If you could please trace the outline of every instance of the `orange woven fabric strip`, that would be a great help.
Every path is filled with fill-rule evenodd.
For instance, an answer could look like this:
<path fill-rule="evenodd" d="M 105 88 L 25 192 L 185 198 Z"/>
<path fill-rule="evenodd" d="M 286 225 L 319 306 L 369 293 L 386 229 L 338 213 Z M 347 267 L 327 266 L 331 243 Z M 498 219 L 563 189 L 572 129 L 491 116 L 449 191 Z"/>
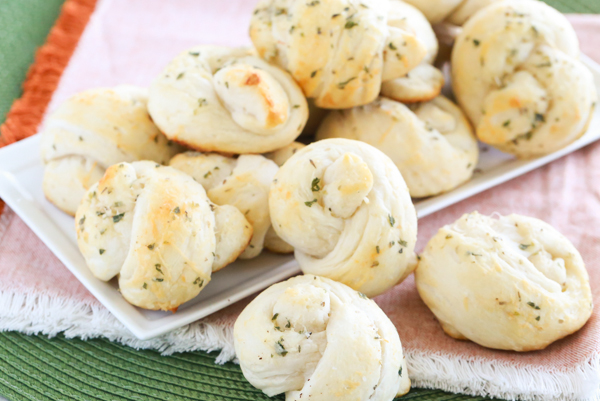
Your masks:
<path fill-rule="evenodd" d="M 25 81 L 23 85 L 23 95 L 13 103 L 4 123 L 0 128 L 0 147 L 10 144 L 35 134 L 54 91 L 57 86 L 61 76 L 69 61 L 96 5 L 96 0 L 66 0 L 64 4 L 60 15 L 48 36 L 46 43 L 37 51 L 34 63 L 30 67 Z"/>

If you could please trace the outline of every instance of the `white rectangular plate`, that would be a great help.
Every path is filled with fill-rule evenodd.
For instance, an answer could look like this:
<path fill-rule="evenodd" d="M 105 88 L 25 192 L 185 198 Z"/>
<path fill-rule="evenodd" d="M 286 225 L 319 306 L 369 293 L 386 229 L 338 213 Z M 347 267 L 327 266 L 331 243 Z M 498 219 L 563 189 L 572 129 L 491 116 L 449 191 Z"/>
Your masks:
<path fill-rule="evenodd" d="M 43 166 L 39 157 L 40 136 L 36 135 L 0 150 L 0 196 L 101 303 L 136 336 L 141 339 L 148 339 L 185 325 L 217 311 L 253 293 L 261 290 L 298 272 L 299 268 L 292 256 L 277 255 L 266 252 L 254 260 L 239 261 L 214 274 L 211 283 L 194 299 L 182 305 L 176 313 L 144 310 L 130 305 L 121 296 L 114 281 L 107 283 L 96 279 L 91 273 L 77 247 L 73 218 L 61 212 L 45 199 L 42 189 Z M 596 107 L 592 121 L 587 131 L 580 139 L 563 149 L 547 156 L 533 160 L 517 160 L 492 148 L 481 154 L 477 172 L 471 181 L 448 193 L 415 202 L 419 218 L 423 217 L 548 163 L 600 139 L 600 108 Z M 583 60 L 594 74 L 596 86 L 600 93 L 600 67 L 584 55 Z"/>

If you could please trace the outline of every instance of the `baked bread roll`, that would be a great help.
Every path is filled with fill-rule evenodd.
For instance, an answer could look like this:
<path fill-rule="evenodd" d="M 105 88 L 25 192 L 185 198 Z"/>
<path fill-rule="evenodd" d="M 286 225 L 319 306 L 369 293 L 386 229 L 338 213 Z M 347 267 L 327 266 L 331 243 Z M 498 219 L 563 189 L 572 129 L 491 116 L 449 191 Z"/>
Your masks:
<path fill-rule="evenodd" d="M 260 56 L 290 72 L 302 88 L 306 96 L 314 99 L 317 107 L 338 109 L 352 107 L 369 103 L 378 96 L 382 82 L 402 77 L 421 63 L 427 54 L 427 45 L 401 19 L 410 17 L 414 8 L 398 0 L 366 0 L 359 2 L 351 0 L 313 1 L 292 1 L 260 0 L 251 19 L 250 36 Z"/>
<path fill-rule="evenodd" d="M 287 72 L 256 57 L 250 49 L 213 46 L 198 46 L 183 52 L 172 61 L 151 85 L 148 107 L 154 121 L 169 139 L 182 143 L 199 151 L 232 153 L 236 154 L 269 152 L 287 145 L 300 135 L 308 117 L 308 107 L 302 91 Z"/>
<path fill-rule="evenodd" d="M 265 154 L 264 156 L 273 161 L 280 167 L 292 156 L 299 150 L 305 147 L 305 144 L 298 142 L 294 142 L 287 146 L 272 152 Z M 279 237 L 274 230 L 272 226 L 270 226 L 265 237 L 265 247 L 273 252 L 280 253 L 290 253 L 294 251 L 293 247 Z M 315 131 L 310 133 L 312 135 L 317 131 L 315 126 Z M 320 116 L 321 121 L 325 116 Z M 318 109 L 321 111 L 326 111 L 322 109 Z M 310 101 L 309 106 L 310 108 Z"/>
<path fill-rule="evenodd" d="M 431 24 L 435 24 L 446 21 L 456 25 L 461 25 L 469 18 L 479 10 L 496 1 L 504 1 L 502 0 L 403 0 L 419 9 L 427 18 Z"/>
<path fill-rule="evenodd" d="M 402 174 L 412 197 L 417 198 L 430 196 L 451 190 L 466 181 L 471 177 L 478 160 L 478 145 L 469 123 L 456 105 L 444 97 L 440 96 L 429 102 L 414 105 L 410 108 L 403 104 L 386 98 L 380 98 L 373 103 L 348 110 L 331 112 L 320 127 L 316 139 L 335 138 L 345 138 L 363 141 L 377 148 L 390 157 Z"/>
<path fill-rule="evenodd" d="M 542 2 L 532 1 L 507 0 L 495 3 L 483 9 L 468 20 L 457 39 L 452 56 L 453 88 L 459 103 L 476 128 L 476 134 L 480 140 L 521 158 L 529 158 L 548 154 L 564 147 L 576 140 L 583 134 L 590 120 L 597 97 L 592 73 L 578 60 L 579 50 L 577 36 L 565 16 Z"/>
<path fill-rule="evenodd" d="M 425 56 L 420 64 L 401 77 L 383 82 L 381 89 L 381 95 L 406 103 L 411 103 L 427 101 L 432 99 L 439 95 L 444 84 L 444 78 L 442 72 L 433 66 L 438 52 L 438 42 L 434 31 L 424 15 L 416 8 L 408 4 L 402 3 L 402 7 L 393 7 L 389 17 L 392 25 L 413 33 L 425 46 L 426 52 Z"/>
<path fill-rule="evenodd" d="M 406 76 L 383 83 L 381 94 L 389 98 L 405 103 L 417 103 L 431 100 L 440 94 L 445 82 L 443 74 L 439 69 L 427 63 L 423 63 L 411 71 Z"/>
<path fill-rule="evenodd" d="M 394 325 L 374 301 L 344 285 L 325 278 L 305 274 L 271 286 L 254 299 L 241 313 L 234 326 L 234 343 L 237 357 L 244 375 L 249 382 L 269 396 L 284 393 L 286 401 L 303 401 L 358 400 L 389 401 L 408 392 L 410 388 L 410 382 L 399 336 Z"/>
<path fill-rule="evenodd" d="M 287 146 L 266 154 L 264 156 L 274 162 L 280 167 L 292 156 L 298 151 L 306 146 L 305 144 L 298 142 L 293 142 Z"/>
<path fill-rule="evenodd" d="M 249 259 L 258 256 L 265 246 L 269 249 L 269 244 L 266 240 L 266 236 L 271 226 L 271 220 L 269 215 L 268 196 L 270 187 L 278 168 L 276 163 L 260 155 L 242 155 L 237 159 L 215 154 L 204 154 L 196 152 L 186 152 L 175 156 L 169 164 L 173 167 L 191 176 L 204 187 L 210 200 L 218 205 L 231 205 L 236 207 L 246 218 L 253 228 L 253 236 L 246 250 L 240 255 L 240 259 Z M 275 242 L 274 246 L 275 250 L 280 252 L 282 245 L 274 239 L 269 239 Z M 287 252 L 280 253 L 292 252 L 293 249 L 287 248 Z"/>
<path fill-rule="evenodd" d="M 414 268 L 414 251 L 417 230 L 416 213 L 405 183 L 399 171 L 389 158 L 375 148 L 363 142 L 345 139 L 328 139 L 313 143 L 297 152 L 282 166 L 276 175 L 270 190 L 269 203 L 273 228 L 279 236 L 295 248 L 295 256 L 304 274 L 314 274 L 339 281 L 371 297 L 382 293 L 396 284 L 410 274 Z"/>
<path fill-rule="evenodd" d="M 456 7 L 453 11 L 446 19 L 447 22 L 454 25 L 461 26 L 472 16 L 478 11 L 495 2 L 502 1 L 504 0 L 462 0 L 457 8 Z"/>
<path fill-rule="evenodd" d="M 448 335 L 458 339 L 468 339 L 486 347 L 505 350 L 523 351 L 540 350 L 557 340 L 577 331 L 586 323 L 592 313 L 592 296 L 584 263 L 578 251 L 567 239 L 551 226 L 537 219 L 518 215 L 487 217 L 474 212 L 463 216 L 453 224 L 445 226 L 430 240 L 422 254 L 415 276 L 417 288 L 421 297 L 437 318 Z"/>
<path fill-rule="evenodd" d="M 189 176 L 171 167 L 165 167 L 149 161 L 131 163 L 121 163 L 108 168 L 103 178 L 89 189 L 77 211 L 76 222 L 78 244 L 89 268 L 97 278 L 107 281 L 118 275 L 120 291 L 124 298 L 132 304 L 147 309 L 174 310 L 181 304 L 195 297 L 210 281 L 211 273 L 234 261 L 245 249 L 252 235 L 252 227 L 234 206 L 216 206 L 209 201 L 203 188 Z"/>
<path fill-rule="evenodd" d="M 118 86 L 113 88 L 103 88 L 88 90 L 72 96 L 47 118 L 41 136 L 41 155 L 45 168 L 43 182 L 43 188 L 46 198 L 60 209 L 69 214 L 74 215 L 85 192 L 103 176 L 107 167 L 120 162 L 129 162 L 143 159 L 166 163 L 180 149 L 165 138 L 154 124 L 148 114 L 146 106 L 148 90 L 132 86 Z"/>

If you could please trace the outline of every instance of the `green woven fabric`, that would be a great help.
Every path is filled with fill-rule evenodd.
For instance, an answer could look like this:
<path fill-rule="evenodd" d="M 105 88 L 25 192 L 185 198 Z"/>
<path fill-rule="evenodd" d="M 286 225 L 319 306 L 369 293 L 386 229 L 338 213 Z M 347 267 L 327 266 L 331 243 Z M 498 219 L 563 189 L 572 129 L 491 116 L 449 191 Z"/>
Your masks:
<path fill-rule="evenodd" d="M 34 58 L 36 48 L 43 44 L 48 33 L 59 13 L 63 0 L 0 0 L 0 122 L 4 121 L 13 100 L 21 96 L 21 84 L 26 76 L 27 70 Z"/>
<path fill-rule="evenodd" d="M 0 333 L 0 395 L 12 400 L 191 400 L 284 400 L 282 396 L 269 398 L 251 386 L 244 378 L 238 366 L 231 363 L 222 366 L 214 365 L 215 356 L 200 351 L 164 357 L 153 351 L 139 351 L 101 339 L 85 341 L 74 339 L 67 340 L 61 336 L 51 339 L 41 336 L 28 336 L 17 333 Z M 58 14 L 63 0 L 0 0 L 0 122 L 3 122 L 13 100 L 20 96 L 22 83 L 28 67 L 33 60 L 36 48 L 41 45 Z M 451 394 L 436 390 L 414 389 L 401 400 L 424 401 L 437 401 L 488 400 L 485 398 Z M 562 12 L 600 13 L 600 0 L 545 0 Z"/>
<path fill-rule="evenodd" d="M 0 333 L 0 393 L 14 401 L 37 400 L 168 400 L 172 401 L 195 400 L 217 401 L 234 400 L 283 400 L 284 396 L 270 398 L 251 386 L 244 378 L 239 367 L 235 364 L 215 365 L 215 356 L 200 352 L 184 353 L 165 357 L 153 351 L 143 350 L 139 351 L 101 339 L 84 341 L 76 339 L 67 340 L 61 336 L 50 339 L 43 336 L 29 336 L 12 332 Z M 414 389 L 401 400 L 422 401 L 441 401 L 484 400 L 484 398 L 445 393 L 437 390 L 422 390 Z"/>

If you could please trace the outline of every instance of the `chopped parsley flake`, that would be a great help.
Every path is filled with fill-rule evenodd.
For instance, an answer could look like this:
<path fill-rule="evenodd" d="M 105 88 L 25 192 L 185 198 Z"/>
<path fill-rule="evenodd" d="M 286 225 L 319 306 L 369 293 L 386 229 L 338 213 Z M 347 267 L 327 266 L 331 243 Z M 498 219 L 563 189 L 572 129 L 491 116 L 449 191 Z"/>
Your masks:
<path fill-rule="evenodd" d="M 272 318 L 272 321 L 276 320 L 279 315 L 279 313 L 275 313 Z"/>
<path fill-rule="evenodd" d="M 311 187 L 312 192 L 317 192 L 322 188 L 319 186 L 320 180 L 319 178 L 315 178 L 312 180 Z"/>
<path fill-rule="evenodd" d="M 113 223 L 117 223 L 123 219 L 125 213 L 120 213 L 122 214 L 114 215 L 113 218 Z"/>
<path fill-rule="evenodd" d="M 356 79 L 356 77 L 352 77 L 347 80 L 343 82 L 338 83 L 338 85 L 337 85 L 339 89 L 344 89 L 346 85 L 352 81 L 352 80 Z"/>
<path fill-rule="evenodd" d="M 525 250 L 532 245 L 530 244 L 520 244 L 519 247 L 521 250 Z"/>
<path fill-rule="evenodd" d="M 307 207 L 311 207 L 313 204 L 317 202 L 317 199 L 314 199 L 311 201 L 304 202 L 304 203 Z"/>
<path fill-rule="evenodd" d="M 285 348 L 281 343 L 282 340 L 275 342 L 275 350 L 277 354 L 284 357 L 286 356 L 288 352 Z"/>
<path fill-rule="evenodd" d="M 395 218 L 390 214 L 389 213 L 388 218 L 389 222 L 391 227 L 393 227 L 395 223 Z"/>
<path fill-rule="evenodd" d="M 105 249 L 99 249 L 99 253 L 101 256 L 104 252 L 105 254 Z"/>
<path fill-rule="evenodd" d="M 179 73 L 176 79 L 178 80 L 182 78 L 183 77 L 185 73 L 184 72 L 180 72 L 182 73 Z"/>
<path fill-rule="evenodd" d="M 402 246 L 405 247 L 408 245 L 407 241 L 401 239 L 399 241 L 398 239 L 398 243 Z"/>
<path fill-rule="evenodd" d="M 174 208 L 173 211 L 175 214 L 180 214 L 180 207 L 178 206 Z"/>
<path fill-rule="evenodd" d="M 358 23 L 354 21 L 348 20 L 345 25 L 344 28 L 347 29 L 351 29 L 355 26 L 359 25 Z"/>
<path fill-rule="evenodd" d="M 527 306 L 528 305 L 536 310 L 540 310 L 541 308 L 534 303 L 532 302 L 527 302 Z"/>
<path fill-rule="evenodd" d="M 480 45 L 480 41 L 476 39 L 473 39 L 473 43 L 476 47 Z"/>

